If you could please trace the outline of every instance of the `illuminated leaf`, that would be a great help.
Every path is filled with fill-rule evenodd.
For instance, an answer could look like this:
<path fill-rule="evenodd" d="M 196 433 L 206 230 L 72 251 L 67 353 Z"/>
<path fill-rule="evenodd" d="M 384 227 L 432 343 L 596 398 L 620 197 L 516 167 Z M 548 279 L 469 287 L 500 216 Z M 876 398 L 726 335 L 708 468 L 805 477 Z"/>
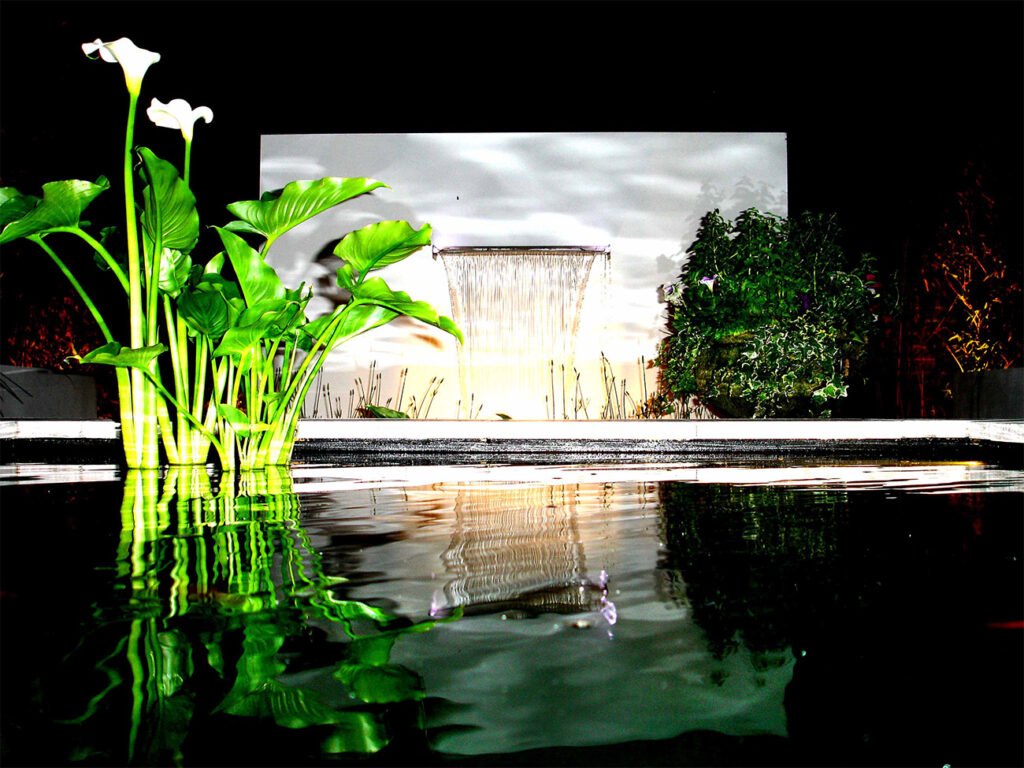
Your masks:
<path fill-rule="evenodd" d="M 174 298 L 178 296 L 188 281 L 192 266 L 192 261 L 189 255 L 180 251 L 165 248 L 160 261 L 160 272 L 158 286 L 160 291 Z"/>
<path fill-rule="evenodd" d="M 348 264 L 361 275 L 398 262 L 424 247 L 430 245 L 432 232 L 431 226 L 427 223 L 417 231 L 406 221 L 382 221 L 349 233 L 336 246 L 333 253 Z"/>
<path fill-rule="evenodd" d="M 158 344 L 134 349 L 124 347 L 117 342 L 112 341 L 97 348 L 82 356 L 75 355 L 68 358 L 77 360 L 84 364 L 94 364 L 109 365 L 117 367 L 138 369 L 154 374 L 156 369 L 155 362 L 160 354 L 168 349 L 164 344 Z"/>
<path fill-rule="evenodd" d="M 286 298 L 263 300 L 246 308 L 236 321 L 239 327 L 260 327 L 264 338 L 276 339 L 295 329 L 306 320 L 303 311 L 309 297 L 302 298 L 298 291 L 286 291 Z"/>
<path fill-rule="evenodd" d="M 79 180 L 70 180 L 51 182 L 43 185 L 43 198 L 32 208 L 16 219 L 9 222 L 0 233 L 0 244 L 31 235 L 44 234 L 54 229 L 79 226 L 82 212 L 97 196 L 109 188 L 109 181 L 104 177 L 99 177 L 95 183 Z M 4 209 L 9 205 L 18 206 L 9 210 L 12 214 L 26 206 L 27 200 L 11 196 L 4 205 Z M 9 214 L 4 210 L 4 216 Z"/>
<path fill-rule="evenodd" d="M 242 365 L 244 370 L 247 370 L 252 355 L 259 344 L 265 337 L 265 329 L 259 326 L 251 326 L 247 327 L 231 327 L 224 334 L 218 346 L 212 353 L 214 357 L 231 356 L 237 365 Z"/>
<path fill-rule="evenodd" d="M 353 299 L 386 307 L 402 315 L 409 316 L 436 327 L 454 336 L 461 342 L 463 341 L 462 333 L 450 318 L 439 315 L 434 307 L 425 301 L 414 301 L 404 292 L 391 290 L 382 278 L 376 276 L 357 285 L 353 293 Z"/>
<path fill-rule="evenodd" d="M 398 317 L 399 313 L 382 306 L 371 304 L 349 304 L 340 311 L 342 316 L 334 330 L 332 348 L 337 346 L 345 341 L 369 330 L 383 325 Z M 333 313 L 313 320 L 301 328 L 302 333 L 299 338 L 299 347 L 308 351 L 315 340 L 325 344 L 330 342 L 326 335 L 330 329 L 331 324 L 338 316 Z"/>
<path fill-rule="evenodd" d="M 188 253 L 196 246 L 199 234 L 199 221 L 195 197 L 181 178 L 173 165 L 159 158 L 147 148 L 140 148 L 138 152 L 142 162 L 140 172 L 147 185 L 142 194 L 144 205 L 140 219 L 145 233 L 152 242 L 160 242 L 163 247 Z"/>
<path fill-rule="evenodd" d="M 178 298 L 178 311 L 192 332 L 202 334 L 211 339 L 219 339 L 229 328 L 233 326 L 244 307 L 237 285 L 220 277 L 216 274 L 206 274 L 193 289 L 183 292 Z"/>
<path fill-rule="evenodd" d="M 266 262 L 260 252 L 254 249 L 239 236 L 224 228 L 215 228 L 222 241 L 235 272 L 247 305 L 252 306 L 266 299 L 280 299 L 286 296 L 287 290 L 274 269 Z"/>
<path fill-rule="evenodd" d="M 228 205 L 228 210 L 240 220 L 230 223 L 225 227 L 231 231 L 259 234 L 269 239 L 275 239 L 288 230 L 317 215 L 343 202 L 387 185 L 374 179 L 329 177 L 313 181 L 295 181 L 288 184 L 281 190 L 264 194 L 259 201 L 240 201 Z"/>

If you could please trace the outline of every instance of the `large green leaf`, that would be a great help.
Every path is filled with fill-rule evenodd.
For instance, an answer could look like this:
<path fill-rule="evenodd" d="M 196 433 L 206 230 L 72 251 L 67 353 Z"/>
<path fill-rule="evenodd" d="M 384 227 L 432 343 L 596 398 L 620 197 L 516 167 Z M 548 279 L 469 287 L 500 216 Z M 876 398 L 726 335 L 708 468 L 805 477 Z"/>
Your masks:
<path fill-rule="evenodd" d="M 354 300 L 386 307 L 400 314 L 409 316 L 436 327 L 452 335 L 461 342 L 464 340 L 461 331 L 450 318 L 439 315 L 434 307 L 425 301 L 414 301 L 404 292 L 391 290 L 382 278 L 374 277 L 352 287 Z"/>
<path fill-rule="evenodd" d="M 204 335 L 211 339 L 218 339 L 231 327 L 235 324 L 244 307 L 237 285 L 215 274 L 207 274 L 190 290 L 184 291 L 178 298 L 177 304 L 179 313 L 191 330 Z"/>
<path fill-rule="evenodd" d="M 308 296 L 304 296 L 297 291 L 289 291 L 285 299 L 267 299 L 245 309 L 236 321 L 239 327 L 260 327 L 265 338 L 274 339 L 281 337 L 305 323 L 304 307 L 308 301 Z"/>
<path fill-rule="evenodd" d="M 212 354 L 214 357 L 231 356 L 235 362 L 243 371 L 248 369 L 253 354 L 262 340 L 266 337 L 266 326 L 236 327 L 229 328 Z"/>
<path fill-rule="evenodd" d="M 430 245 L 432 232 L 431 226 L 427 223 L 417 231 L 407 221 L 382 221 L 351 232 L 338 243 L 333 253 L 351 266 L 358 273 L 362 275 L 400 261 L 423 247 Z"/>
<path fill-rule="evenodd" d="M 109 181 L 101 175 L 95 183 L 81 180 L 68 180 L 52 182 L 43 185 L 43 198 L 32 208 L 16 219 L 9 222 L 0 233 L 0 244 L 20 238 L 38 234 L 44 234 L 53 229 L 79 226 L 82 211 L 100 194 L 109 188 Z M 15 203 L 15 198 L 11 197 L 7 204 Z M 24 206 L 24 202 L 17 204 Z"/>
<path fill-rule="evenodd" d="M 275 239 L 288 230 L 317 215 L 343 202 L 388 185 L 372 179 L 328 177 L 313 181 L 295 181 L 288 184 L 281 190 L 264 194 L 259 201 L 239 201 L 227 206 L 229 211 L 240 220 L 225 225 L 231 231 L 259 234 L 268 239 Z"/>
<path fill-rule="evenodd" d="M 371 304 L 348 304 L 340 311 L 342 316 L 333 334 L 333 341 L 327 338 L 330 323 L 336 318 L 335 314 L 325 315 L 314 320 L 301 327 L 302 333 L 299 338 L 299 347 L 309 351 L 315 339 L 323 344 L 331 343 L 331 347 L 324 351 L 329 351 L 351 338 L 369 330 L 386 324 L 397 317 L 399 313 L 382 306 Z"/>
<path fill-rule="evenodd" d="M 74 355 L 67 358 L 79 360 L 83 364 L 94 364 L 111 365 L 117 367 L 139 369 L 152 374 L 156 372 L 155 362 L 158 356 L 168 348 L 162 344 L 157 344 L 140 348 L 126 348 L 117 342 L 113 341 L 96 348 L 83 356 Z"/>
<path fill-rule="evenodd" d="M 145 234 L 154 242 L 160 242 L 163 247 L 188 253 L 194 248 L 199 236 L 199 221 L 195 198 L 172 164 L 159 158 L 144 146 L 137 151 L 142 161 L 141 174 L 147 185 L 143 191 L 144 206 L 141 221 Z"/>
<path fill-rule="evenodd" d="M 215 228 L 221 239 L 234 269 L 247 305 L 251 307 L 264 300 L 285 298 L 287 289 L 274 269 L 266 262 L 260 252 L 254 249 L 241 237 L 223 228 Z"/>

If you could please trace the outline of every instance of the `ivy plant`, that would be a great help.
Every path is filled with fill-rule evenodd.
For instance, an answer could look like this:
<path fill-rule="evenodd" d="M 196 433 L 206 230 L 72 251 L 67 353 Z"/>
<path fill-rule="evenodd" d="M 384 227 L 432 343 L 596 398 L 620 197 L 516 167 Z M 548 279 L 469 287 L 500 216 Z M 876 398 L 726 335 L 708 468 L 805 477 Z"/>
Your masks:
<path fill-rule="evenodd" d="M 667 334 L 661 344 L 657 361 L 662 390 L 677 399 L 695 398 L 718 415 L 733 417 L 827 416 L 861 374 L 869 337 L 877 319 L 877 284 L 870 255 L 850 256 L 840 244 L 841 233 L 834 215 L 806 213 L 791 219 L 753 209 L 743 211 L 731 222 L 716 209 L 703 216 L 678 280 L 662 288 L 668 307 Z"/>

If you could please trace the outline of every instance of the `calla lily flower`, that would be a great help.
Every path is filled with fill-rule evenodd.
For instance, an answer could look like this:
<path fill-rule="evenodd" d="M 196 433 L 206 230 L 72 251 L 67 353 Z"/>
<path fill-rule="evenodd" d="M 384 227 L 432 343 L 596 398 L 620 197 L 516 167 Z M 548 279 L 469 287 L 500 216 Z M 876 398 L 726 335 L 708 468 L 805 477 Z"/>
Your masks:
<path fill-rule="evenodd" d="M 94 58 L 98 55 L 103 61 L 110 63 L 120 63 L 124 72 L 126 83 L 130 93 L 137 96 L 141 89 L 141 83 L 144 76 L 149 67 L 160 60 L 159 54 L 138 47 L 129 38 L 123 37 L 111 42 L 105 42 L 99 39 L 92 42 L 82 44 L 82 49 L 87 57 Z"/>
<path fill-rule="evenodd" d="M 175 99 L 165 104 L 154 98 L 147 110 L 147 115 L 154 124 L 160 127 L 175 129 L 180 129 L 185 142 L 192 142 L 195 121 L 201 119 L 208 123 L 213 121 L 213 113 L 210 108 L 203 106 L 193 109 L 188 102 L 182 99 Z"/>

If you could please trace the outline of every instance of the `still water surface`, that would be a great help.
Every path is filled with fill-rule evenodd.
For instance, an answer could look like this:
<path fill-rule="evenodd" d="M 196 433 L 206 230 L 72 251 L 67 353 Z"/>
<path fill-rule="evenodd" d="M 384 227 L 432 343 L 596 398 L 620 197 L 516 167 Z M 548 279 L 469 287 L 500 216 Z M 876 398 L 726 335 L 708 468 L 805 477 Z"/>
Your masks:
<path fill-rule="evenodd" d="M 1024 472 L 983 464 L 720 466 L 674 465 L 348 468 L 298 465 L 292 471 L 228 478 L 197 471 L 122 474 L 111 468 L 5 467 L 0 476 L 2 499 L 2 762 L 6 765 L 1021 765 L 1023 760 Z"/>

